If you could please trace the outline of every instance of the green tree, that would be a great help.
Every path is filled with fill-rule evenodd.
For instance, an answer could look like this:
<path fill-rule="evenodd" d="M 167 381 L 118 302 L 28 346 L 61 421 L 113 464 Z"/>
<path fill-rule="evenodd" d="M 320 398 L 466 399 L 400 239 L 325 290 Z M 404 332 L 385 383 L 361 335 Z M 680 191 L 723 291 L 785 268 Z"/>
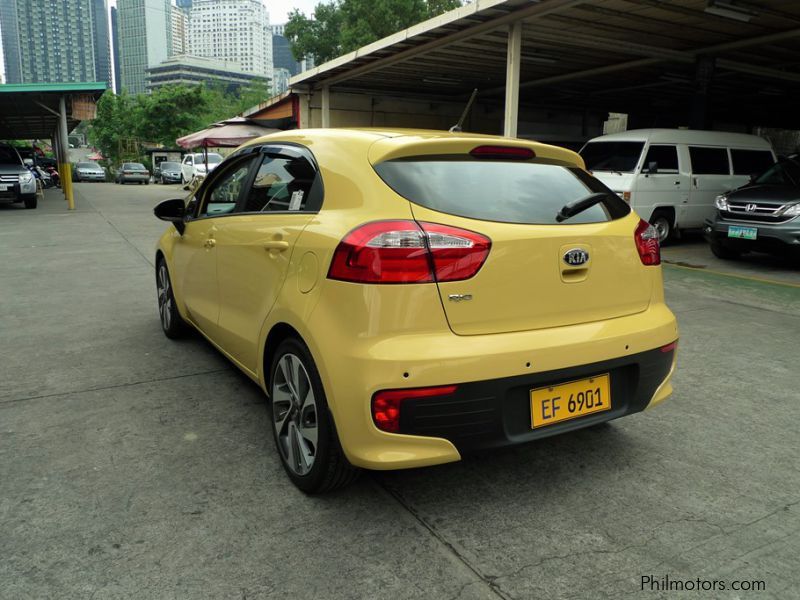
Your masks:
<path fill-rule="evenodd" d="M 292 12 L 284 32 L 291 43 L 294 56 L 298 59 L 311 55 L 319 62 L 324 62 L 399 31 L 425 20 L 462 5 L 462 0 L 332 0 L 317 4 L 311 18 L 297 10 Z"/>

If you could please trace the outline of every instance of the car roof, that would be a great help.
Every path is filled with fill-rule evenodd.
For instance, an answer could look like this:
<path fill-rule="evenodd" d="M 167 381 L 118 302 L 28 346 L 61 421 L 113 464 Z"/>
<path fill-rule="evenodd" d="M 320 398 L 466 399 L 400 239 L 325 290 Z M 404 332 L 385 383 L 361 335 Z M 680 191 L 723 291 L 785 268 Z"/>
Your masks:
<path fill-rule="evenodd" d="M 714 146 L 725 145 L 732 145 L 769 150 L 771 146 L 767 140 L 759 136 L 749 134 L 717 131 L 703 130 L 671 129 L 654 128 L 650 129 L 638 129 L 608 134 L 593 138 L 588 142 L 623 141 L 635 141 L 655 143 L 683 143 Z"/>
<path fill-rule="evenodd" d="M 334 152 L 338 149 L 357 150 L 369 155 L 370 161 L 374 164 L 381 161 L 404 156 L 427 155 L 449 153 L 467 153 L 477 145 L 490 145 L 523 147 L 532 149 L 538 157 L 553 159 L 583 166 L 583 162 L 579 155 L 570 150 L 529 140 L 476 133 L 435 130 L 395 128 L 326 128 L 324 129 L 299 129 L 277 132 L 251 140 L 241 147 L 245 148 L 270 143 L 293 142 L 309 147 L 317 155 L 317 148 L 321 146 Z"/>

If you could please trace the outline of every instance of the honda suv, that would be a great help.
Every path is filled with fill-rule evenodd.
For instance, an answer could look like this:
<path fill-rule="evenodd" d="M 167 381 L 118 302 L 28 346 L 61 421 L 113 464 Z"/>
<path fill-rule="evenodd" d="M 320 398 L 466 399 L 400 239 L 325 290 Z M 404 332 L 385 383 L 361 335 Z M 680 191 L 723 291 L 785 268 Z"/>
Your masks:
<path fill-rule="evenodd" d="M 717 213 L 714 219 L 706 221 L 704 231 L 714 256 L 725 259 L 733 259 L 748 251 L 758 251 L 781 255 L 800 260 L 800 188 L 800 157 L 796 154 L 781 159 L 745 186 L 717 197 L 716 202 Z"/>

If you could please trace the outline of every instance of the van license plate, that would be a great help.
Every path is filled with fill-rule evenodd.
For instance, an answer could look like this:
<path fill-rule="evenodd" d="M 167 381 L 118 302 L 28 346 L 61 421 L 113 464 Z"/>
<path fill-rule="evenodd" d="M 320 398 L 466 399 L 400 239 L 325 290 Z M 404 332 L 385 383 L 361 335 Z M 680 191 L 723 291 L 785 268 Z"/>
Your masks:
<path fill-rule="evenodd" d="M 753 227 L 729 226 L 728 233 L 728 238 L 736 238 L 753 240 L 757 239 L 757 228 Z"/>
<path fill-rule="evenodd" d="M 611 409 L 610 384 L 610 378 L 608 374 L 597 376 L 557 385 L 534 389 L 530 391 L 531 409 L 531 425 L 533 429 Z"/>
<path fill-rule="evenodd" d="M 0 184 L 0 191 L 6 191 L 12 186 L 10 186 L 6 184 Z"/>

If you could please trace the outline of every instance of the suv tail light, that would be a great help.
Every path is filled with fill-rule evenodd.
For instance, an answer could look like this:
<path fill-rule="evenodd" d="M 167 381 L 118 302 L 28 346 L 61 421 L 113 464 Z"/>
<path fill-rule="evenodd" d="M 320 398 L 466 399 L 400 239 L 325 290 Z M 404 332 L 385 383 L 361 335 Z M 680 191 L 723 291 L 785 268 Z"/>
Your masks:
<path fill-rule="evenodd" d="M 339 244 L 334 253 L 327 278 L 350 282 L 387 284 L 444 282 L 468 279 L 474 276 L 484 263 L 491 247 L 491 241 L 486 236 L 470 231 L 445 225 L 407 220 L 369 222 L 350 232 Z"/>
<path fill-rule="evenodd" d="M 380 391 L 373 395 L 371 409 L 373 420 L 378 429 L 393 433 L 400 432 L 400 417 L 403 400 L 419 398 L 451 395 L 456 391 L 457 385 L 444 386 Z"/>
<path fill-rule="evenodd" d="M 640 219 L 634 233 L 635 242 L 641 261 L 643 265 L 652 266 L 660 265 L 661 261 L 660 253 L 659 238 L 657 230 L 647 222 Z"/>

